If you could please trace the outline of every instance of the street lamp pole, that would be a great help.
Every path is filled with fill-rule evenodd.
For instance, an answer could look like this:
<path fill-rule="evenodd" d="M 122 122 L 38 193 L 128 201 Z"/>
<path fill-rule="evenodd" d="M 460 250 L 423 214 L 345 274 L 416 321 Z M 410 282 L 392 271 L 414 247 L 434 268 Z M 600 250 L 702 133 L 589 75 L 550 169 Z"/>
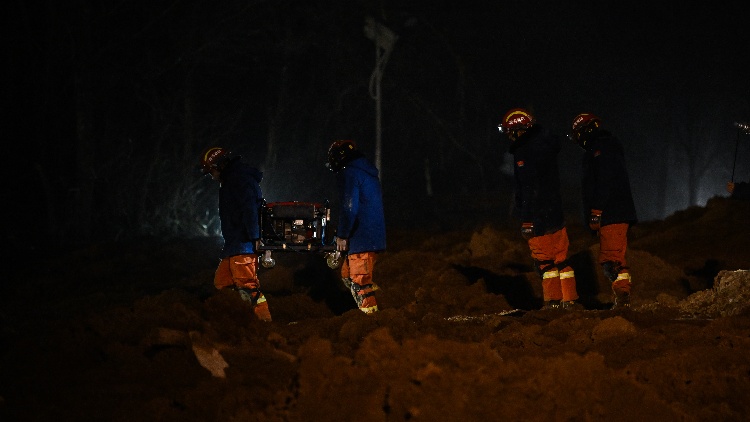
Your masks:
<path fill-rule="evenodd" d="M 365 36 L 375 43 L 375 56 L 376 64 L 370 78 L 369 89 L 370 96 L 376 101 L 376 135 L 375 158 L 375 165 L 379 172 L 382 181 L 382 137 L 381 133 L 382 129 L 382 104 L 381 85 L 382 75 L 394 45 L 398 37 L 394 32 L 371 17 L 367 17 L 365 21 L 364 32 Z"/>

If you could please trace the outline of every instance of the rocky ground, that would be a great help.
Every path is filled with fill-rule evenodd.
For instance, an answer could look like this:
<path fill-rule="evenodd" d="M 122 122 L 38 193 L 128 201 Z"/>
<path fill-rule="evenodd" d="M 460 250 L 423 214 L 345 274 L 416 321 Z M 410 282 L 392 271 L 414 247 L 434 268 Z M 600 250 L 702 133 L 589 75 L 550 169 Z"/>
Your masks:
<path fill-rule="evenodd" d="M 693 207 L 660 221 L 639 224 L 631 229 L 629 257 L 634 284 L 633 307 L 612 311 L 608 285 L 594 262 L 598 247 L 586 229 L 570 225 L 571 252 L 585 311 L 541 311 L 539 280 L 531 267 L 527 247 L 515 229 L 486 223 L 466 230 L 389 231 L 389 250 L 381 256 L 376 272 L 380 313 L 363 315 L 320 256 L 313 254 L 277 254 L 277 267 L 260 271 L 274 322 L 258 322 L 234 292 L 214 292 L 212 280 L 218 247 L 217 238 L 160 242 L 150 240 L 94 246 L 68 253 L 39 253 L 17 258 L 4 277 L 0 299 L 0 420 L 151 421 L 304 421 L 671 420 L 744 420 L 749 413 L 750 369 L 750 203 L 714 198 L 704 207 Z"/>

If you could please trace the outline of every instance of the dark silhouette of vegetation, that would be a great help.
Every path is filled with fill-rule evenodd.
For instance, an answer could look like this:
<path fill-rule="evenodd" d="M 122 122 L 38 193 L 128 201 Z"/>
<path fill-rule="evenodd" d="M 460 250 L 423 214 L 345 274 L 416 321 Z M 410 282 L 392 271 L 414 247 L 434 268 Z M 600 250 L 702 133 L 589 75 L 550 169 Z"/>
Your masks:
<path fill-rule="evenodd" d="M 660 38 L 659 27 L 632 29 L 633 12 L 623 11 L 614 22 L 601 12 L 545 3 L 435 6 L 428 2 L 336 1 L 104 2 L 77 0 L 69 2 L 11 2 L 6 50 L 10 63 L 7 84 L 8 127 L 14 138 L 14 157 L 8 168 L 15 178 L 6 191 L 14 206 L 2 211 L 7 220 L 17 223 L 6 231 L 6 239 L 36 247 L 143 236 L 194 236 L 217 233 L 215 187 L 194 172 L 200 150 L 212 144 L 229 147 L 265 172 L 262 186 L 268 200 L 335 201 L 332 176 L 324 169 L 326 148 L 334 138 L 352 138 L 367 152 L 375 147 L 375 107 L 368 86 L 375 60 L 372 43 L 362 31 L 367 16 L 376 18 L 400 35 L 382 78 L 383 184 L 388 222 L 395 224 L 442 226 L 470 217 L 446 218 L 457 210 L 487 210 L 485 204 L 508 201 L 511 196 L 504 143 L 495 129 L 502 110 L 518 105 L 532 107 L 550 128 L 564 136 L 571 117 L 582 111 L 597 112 L 621 133 L 632 161 L 656 155 L 675 171 L 634 168 L 636 197 L 646 218 L 657 218 L 669 211 L 671 175 L 687 173 L 687 205 L 692 205 L 724 159 L 722 143 L 734 145 L 722 128 L 747 112 L 748 86 L 733 57 L 722 62 L 721 51 L 713 55 L 724 85 L 695 83 L 704 76 L 684 73 L 679 80 L 693 92 L 658 82 L 673 72 L 673 64 L 658 62 L 661 57 L 681 58 L 700 37 L 684 40 L 678 36 L 698 18 L 684 19 L 691 11 L 653 10 L 657 18 L 675 15 L 666 27 L 676 35 Z M 578 189 L 576 152 L 571 146 L 564 152 L 571 173 L 563 180 L 573 196 Z M 635 50 L 642 40 L 657 40 L 654 50 Z M 731 41 L 742 39 L 747 30 L 734 26 Z M 613 35 L 619 26 L 630 26 L 626 39 Z M 502 220 L 510 208 L 502 204 L 493 212 Z M 648 87 L 643 98 L 629 92 L 644 84 Z M 695 100 L 688 105 L 681 100 L 685 94 Z M 591 33 L 581 30 L 583 22 L 591 25 Z"/>

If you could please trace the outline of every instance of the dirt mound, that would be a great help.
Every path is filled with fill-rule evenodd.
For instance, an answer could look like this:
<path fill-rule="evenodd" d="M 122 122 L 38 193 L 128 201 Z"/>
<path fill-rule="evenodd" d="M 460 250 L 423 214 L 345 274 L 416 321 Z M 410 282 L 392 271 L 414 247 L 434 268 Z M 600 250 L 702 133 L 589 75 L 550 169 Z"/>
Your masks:
<path fill-rule="evenodd" d="M 247 304 L 231 291 L 214 291 L 212 281 L 217 246 L 216 239 L 101 245 L 36 263 L 34 272 L 5 287 L 0 313 L 0 420 L 210 420 L 287 421 L 340 420 L 634 420 L 741 420 L 750 410 L 745 394 L 750 388 L 750 306 L 748 266 L 746 204 L 717 199 L 700 209 L 687 210 L 664 221 L 635 226 L 628 256 L 635 285 L 632 308 L 612 311 L 609 286 L 595 262 L 598 246 L 585 228 L 570 226 L 572 261 L 586 311 L 539 311 L 541 290 L 524 242 L 515 230 L 488 223 L 475 230 L 428 232 L 393 231 L 391 249 L 380 256 L 376 274 L 380 312 L 370 316 L 359 312 L 334 271 L 317 254 L 277 254 L 277 267 L 259 271 L 274 320 L 269 324 L 254 320 Z"/>
<path fill-rule="evenodd" d="M 721 271 L 715 280 L 713 289 L 696 292 L 679 304 L 679 309 L 686 314 L 704 318 L 714 318 L 745 314 L 750 310 L 750 270 L 738 270 L 736 271 Z"/>

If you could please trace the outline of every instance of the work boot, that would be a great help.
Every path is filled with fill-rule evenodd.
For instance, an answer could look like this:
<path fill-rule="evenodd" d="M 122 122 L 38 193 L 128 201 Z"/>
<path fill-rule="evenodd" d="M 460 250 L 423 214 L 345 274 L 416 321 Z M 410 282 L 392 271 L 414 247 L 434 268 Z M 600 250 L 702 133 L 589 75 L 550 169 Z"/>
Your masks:
<path fill-rule="evenodd" d="M 357 306 L 362 312 L 370 314 L 378 311 L 377 303 L 375 298 L 373 284 L 360 286 L 359 284 L 352 282 L 351 287 L 351 292 Z"/>
<path fill-rule="evenodd" d="M 561 301 L 559 300 L 547 300 L 549 301 L 545 301 L 542 310 L 555 310 L 560 309 L 561 305 Z"/>
<path fill-rule="evenodd" d="M 572 301 L 561 301 L 561 308 L 567 311 L 582 311 L 586 309 L 580 304 L 576 302 L 571 300 Z"/>
<path fill-rule="evenodd" d="M 272 319 L 268 304 L 264 297 L 262 297 L 262 302 L 257 303 L 253 308 L 253 311 L 255 315 L 259 320 L 271 323 Z"/>
<path fill-rule="evenodd" d="M 613 304 L 612 309 L 616 309 L 629 308 L 630 306 L 630 294 L 624 292 L 614 293 L 614 300 Z"/>
<path fill-rule="evenodd" d="M 250 303 L 254 313 L 257 318 L 262 321 L 271 322 L 272 320 L 268 304 L 264 295 L 258 288 L 250 288 L 243 287 L 239 288 L 236 288 L 242 300 Z"/>
<path fill-rule="evenodd" d="M 613 309 L 616 308 L 625 308 L 630 306 L 630 296 L 632 283 L 631 282 L 629 273 L 623 272 L 618 275 L 616 280 L 612 284 L 612 289 L 614 297 Z"/>
<path fill-rule="evenodd" d="M 366 314 L 372 314 L 379 311 L 377 304 L 372 306 L 360 307 L 359 310 Z"/>

